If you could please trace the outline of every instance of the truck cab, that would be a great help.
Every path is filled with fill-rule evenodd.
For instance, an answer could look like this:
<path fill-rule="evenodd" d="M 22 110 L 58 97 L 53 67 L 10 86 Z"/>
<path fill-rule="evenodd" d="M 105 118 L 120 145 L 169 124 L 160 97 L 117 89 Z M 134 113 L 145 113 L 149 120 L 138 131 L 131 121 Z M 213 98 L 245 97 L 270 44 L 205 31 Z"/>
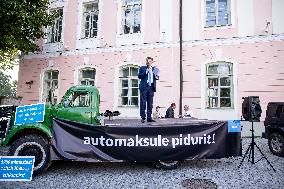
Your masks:
<path fill-rule="evenodd" d="M 71 87 L 66 93 L 63 97 L 60 103 L 54 107 L 55 111 L 54 113 L 54 117 L 61 119 L 65 119 L 67 120 L 85 123 L 97 125 L 99 124 L 99 101 L 100 99 L 98 91 L 95 87 L 91 86 L 78 86 L 74 87 Z"/>
<path fill-rule="evenodd" d="M 45 105 L 45 113 L 43 122 L 31 123 L 30 124 L 14 125 L 15 113 L 16 108 L 8 106 L 1 106 L 0 128 L 1 132 L 0 145 L 5 146 L 10 145 L 8 155 L 13 156 L 35 156 L 34 174 L 42 172 L 47 169 L 50 163 L 50 151 L 49 147 L 52 136 L 52 119 L 55 118 L 90 124 L 96 126 L 100 126 L 99 117 L 99 106 L 100 98 L 98 89 L 93 86 L 72 86 L 67 90 L 60 103 L 56 105 L 48 104 Z"/>

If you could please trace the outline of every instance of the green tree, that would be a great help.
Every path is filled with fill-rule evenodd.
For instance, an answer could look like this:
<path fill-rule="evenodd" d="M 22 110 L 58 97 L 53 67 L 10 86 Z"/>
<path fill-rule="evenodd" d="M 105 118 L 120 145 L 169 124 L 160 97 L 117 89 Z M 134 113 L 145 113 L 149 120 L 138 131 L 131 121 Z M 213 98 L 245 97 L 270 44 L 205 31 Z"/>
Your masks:
<path fill-rule="evenodd" d="M 36 40 L 44 37 L 45 35 L 43 28 L 52 25 L 54 20 L 55 16 L 54 14 L 49 14 L 47 10 L 48 10 L 49 0 L 0 0 L 0 52 L 0 66 L 6 69 L 9 65 L 9 61 L 14 58 L 15 53 L 19 50 L 24 53 L 30 52 L 34 52 L 38 51 L 38 47 L 36 44 Z"/>
<path fill-rule="evenodd" d="M 11 85 L 11 82 L 10 84 L 11 76 L 7 75 L 2 71 L 0 69 L 0 96 L 4 96 L 9 97 L 14 96 L 15 98 L 16 94 L 17 81 L 13 81 Z"/>
<path fill-rule="evenodd" d="M 17 60 L 20 54 L 20 51 L 19 51 L 15 49 L 15 50 L 7 52 L 4 52 L 0 51 L 0 70 L 3 70 L 12 69 L 14 65 L 18 63 Z"/>
<path fill-rule="evenodd" d="M 17 80 L 13 80 L 11 86 L 11 96 L 16 97 L 17 87 L 18 81 Z"/>

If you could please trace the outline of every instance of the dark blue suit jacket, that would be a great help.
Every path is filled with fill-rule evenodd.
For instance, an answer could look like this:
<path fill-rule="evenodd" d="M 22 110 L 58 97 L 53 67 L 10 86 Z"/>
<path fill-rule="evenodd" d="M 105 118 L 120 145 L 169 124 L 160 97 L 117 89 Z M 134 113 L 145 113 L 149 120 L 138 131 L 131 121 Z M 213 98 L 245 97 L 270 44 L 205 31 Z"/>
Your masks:
<path fill-rule="evenodd" d="M 139 88 L 141 91 L 145 90 L 148 84 L 147 82 L 148 76 L 148 74 L 146 74 L 147 66 L 141 66 L 139 69 L 138 78 L 141 79 Z M 153 81 L 152 88 L 153 86 L 153 91 L 156 92 L 156 80 L 160 79 L 159 78 L 157 75 L 153 74 Z M 152 67 L 152 70 L 154 70 L 154 67 Z"/>

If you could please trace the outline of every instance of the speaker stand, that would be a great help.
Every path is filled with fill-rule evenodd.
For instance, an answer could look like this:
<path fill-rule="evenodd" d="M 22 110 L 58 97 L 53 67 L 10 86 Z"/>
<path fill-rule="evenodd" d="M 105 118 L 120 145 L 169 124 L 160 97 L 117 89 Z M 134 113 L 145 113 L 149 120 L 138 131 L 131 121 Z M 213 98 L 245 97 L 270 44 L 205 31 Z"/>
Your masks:
<path fill-rule="evenodd" d="M 252 135 L 251 136 L 252 139 L 251 142 L 248 147 L 244 155 L 243 156 L 241 161 L 238 167 L 239 168 L 240 168 L 242 164 L 244 161 L 244 160 L 247 156 L 248 154 L 248 162 L 251 162 L 251 164 L 255 164 L 260 161 L 260 160 L 265 159 L 269 165 L 273 170 L 275 173 L 276 171 L 269 160 L 267 158 L 255 142 L 254 137 L 254 130 L 253 123 L 255 122 L 251 121 L 252 125 L 252 129 L 250 130 Z M 261 154 L 262 156 L 259 160 L 255 161 L 254 151 L 255 147 L 254 149 L 255 146 Z"/>

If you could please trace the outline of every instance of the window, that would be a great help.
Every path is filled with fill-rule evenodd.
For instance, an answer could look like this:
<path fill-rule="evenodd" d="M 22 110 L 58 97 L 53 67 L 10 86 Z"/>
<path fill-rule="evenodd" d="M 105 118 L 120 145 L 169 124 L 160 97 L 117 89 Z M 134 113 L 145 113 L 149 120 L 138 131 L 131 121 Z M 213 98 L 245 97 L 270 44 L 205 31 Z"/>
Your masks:
<path fill-rule="evenodd" d="M 89 107 L 90 105 L 90 97 L 89 93 L 81 93 L 75 92 L 72 94 L 63 102 L 65 108 L 66 107 Z"/>
<path fill-rule="evenodd" d="M 125 66 L 120 69 L 120 104 L 123 106 L 138 106 L 139 92 L 138 94 L 139 87 L 138 72 L 138 68 L 137 66 L 129 65 L 127 66 Z"/>
<path fill-rule="evenodd" d="M 48 29 L 47 34 L 48 32 L 47 41 L 48 43 L 52 43 L 61 42 L 62 32 L 63 15 L 63 10 L 61 7 L 60 9 L 52 10 L 51 12 L 56 14 L 56 17 L 53 26 L 48 27 Z"/>
<path fill-rule="evenodd" d="M 206 11 L 205 9 L 206 15 L 206 22 L 205 26 L 207 27 L 222 26 L 226 26 L 231 24 L 231 21 L 230 16 L 231 18 L 230 9 L 230 0 L 205 0 L 206 4 Z"/>
<path fill-rule="evenodd" d="M 44 75 L 43 92 L 43 98 L 44 100 L 49 102 L 53 104 L 57 104 L 58 100 L 58 94 L 59 96 L 58 89 L 58 80 L 59 72 L 56 70 L 48 70 L 50 71 L 46 71 Z"/>
<path fill-rule="evenodd" d="M 218 63 L 213 63 L 207 64 L 207 108 L 233 108 L 233 104 L 232 102 L 233 96 L 232 85 L 233 87 L 232 80 L 232 74 L 233 72 L 231 63 L 223 62 L 216 62 Z"/>
<path fill-rule="evenodd" d="M 95 85 L 95 81 L 96 71 L 94 68 L 85 68 L 81 70 L 80 69 L 79 82 L 82 85 L 90 85 L 94 86 Z"/>
<path fill-rule="evenodd" d="M 276 110 L 275 117 L 280 118 L 284 118 L 284 105 L 278 105 L 277 109 Z"/>
<path fill-rule="evenodd" d="M 84 3 L 83 11 L 82 34 L 82 38 L 92 38 L 97 37 L 98 31 L 98 19 L 99 11 L 98 4 L 98 0 L 95 1 L 91 3 L 85 4 Z"/>
<path fill-rule="evenodd" d="M 142 0 L 123 0 L 122 11 L 123 16 L 121 17 L 123 18 L 122 23 L 123 34 L 126 34 L 137 33 L 141 32 L 141 18 L 142 4 Z"/>

